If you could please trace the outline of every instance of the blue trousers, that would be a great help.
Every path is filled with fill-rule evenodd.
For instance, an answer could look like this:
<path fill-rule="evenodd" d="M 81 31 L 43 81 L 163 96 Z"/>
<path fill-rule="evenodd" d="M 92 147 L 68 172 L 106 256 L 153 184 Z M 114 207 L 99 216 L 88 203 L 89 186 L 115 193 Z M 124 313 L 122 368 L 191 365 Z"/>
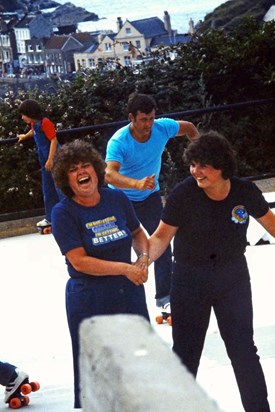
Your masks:
<path fill-rule="evenodd" d="M 156 260 L 154 264 L 155 278 L 156 293 L 155 297 L 157 306 L 161 306 L 170 301 L 171 274 L 172 270 L 172 254 L 170 244 L 169 246 L 160 258 Z M 132 201 L 136 214 L 139 220 L 150 236 L 156 229 L 160 221 L 163 207 L 159 192 L 155 192 L 143 201 L 138 202 Z"/>
<path fill-rule="evenodd" d="M 149 316 L 147 308 L 144 286 L 136 286 L 124 276 L 114 276 L 92 277 L 77 279 L 69 279 L 66 288 L 66 307 L 68 323 L 72 344 L 74 372 L 74 385 L 75 399 L 74 408 L 80 408 L 81 404 L 79 383 L 80 379 L 79 372 L 79 328 L 80 324 L 84 319 L 99 315 L 126 314 L 137 314 L 143 316 L 149 321 Z"/>
<path fill-rule="evenodd" d="M 41 169 L 42 175 L 42 188 L 43 196 L 45 211 L 45 218 L 49 221 L 51 221 L 51 213 L 52 209 L 56 203 L 60 202 L 59 201 L 62 197 L 61 193 L 56 187 L 53 180 L 51 172 L 46 171 L 45 167 L 43 165 Z"/>
<path fill-rule="evenodd" d="M 201 264 L 184 264 L 174 263 L 174 267 L 171 294 L 171 310 L 173 321 L 173 349 L 192 374 L 196 376 L 210 318 L 211 308 L 213 308 L 217 321 L 220 333 L 225 345 L 227 353 L 231 361 L 245 412 L 270 412 L 267 396 L 267 390 L 264 376 L 253 338 L 253 314 L 250 278 L 245 257 L 243 256 L 235 260 L 224 263 L 215 258 Z"/>
<path fill-rule="evenodd" d="M 16 366 L 6 362 L 0 362 L 0 384 L 4 386 L 7 386 L 11 380 L 11 377 L 14 372 L 16 368 Z"/>

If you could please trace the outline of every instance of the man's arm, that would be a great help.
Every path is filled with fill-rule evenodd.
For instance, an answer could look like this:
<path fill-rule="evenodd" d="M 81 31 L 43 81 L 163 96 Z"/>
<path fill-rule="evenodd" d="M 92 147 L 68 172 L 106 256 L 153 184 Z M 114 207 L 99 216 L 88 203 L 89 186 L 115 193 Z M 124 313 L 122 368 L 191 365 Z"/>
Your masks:
<path fill-rule="evenodd" d="M 195 125 L 193 123 L 186 121 L 178 121 L 178 123 L 180 127 L 177 136 L 183 136 L 185 135 L 191 140 L 195 138 L 199 137 L 199 132 Z"/>
<path fill-rule="evenodd" d="M 151 176 L 147 176 L 140 180 L 123 175 L 119 172 L 121 165 L 119 162 L 113 161 L 108 161 L 107 164 L 105 178 L 106 183 L 111 184 L 118 188 L 133 188 L 139 190 L 143 190 L 147 189 L 152 190 L 155 188 L 155 173 Z"/>

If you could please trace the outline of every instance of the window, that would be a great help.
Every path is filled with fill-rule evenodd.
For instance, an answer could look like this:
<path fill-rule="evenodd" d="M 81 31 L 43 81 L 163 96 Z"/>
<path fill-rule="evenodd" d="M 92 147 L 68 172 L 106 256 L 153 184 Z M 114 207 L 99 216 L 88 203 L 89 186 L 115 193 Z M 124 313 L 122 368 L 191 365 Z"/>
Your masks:
<path fill-rule="evenodd" d="M 141 48 L 141 44 L 140 40 L 137 40 L 136 42 L 136 46 L 139 50 Z"/>
<path fill-rule="evenodd" d="M 129 43 L 128 42 L 124 42 L 123 45 L 123 50 L 125 51 L 129 51 Z"/>
<path fill-rule="evenodd" d="M 91 58 L 89 58 L 88 61 L 89 67 L 91 68 L 95 67 L 95 60 Z"/>
<path fill-rule="evenodd" d="M 112 46 L 111 43 L 105 43 L 105 51 L 110 52 L 112 50 Z"/>
<path fill-rule="evenodd" d="M 126 35 L 131 35 L 131 28 L 126 28 Z"/>

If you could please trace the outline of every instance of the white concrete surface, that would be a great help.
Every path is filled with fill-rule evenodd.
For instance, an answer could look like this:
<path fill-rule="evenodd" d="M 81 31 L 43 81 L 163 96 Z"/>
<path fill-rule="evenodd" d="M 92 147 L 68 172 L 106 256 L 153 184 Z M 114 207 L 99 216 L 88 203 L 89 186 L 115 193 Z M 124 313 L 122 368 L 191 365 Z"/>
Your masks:
<path fill-rule="evenodd" d="M 32 394 L 28 411 L 53 412 L 73 412 L 73 383 L 71 347 L 65 312 L 64 290 L 67 279 L 66 266 L 52 235 L 31 234 L 0 240 L 1 271 L 0 278 L 1 348 L 1 361 L 7 361 L 15 364 L 29 373 L 31 379 L 40 381 L 41 390 Z M 275 371 L 275 341 L 274 260 L 275 244 L 269 245 L 248 247 L 247 254 L 252 279 L 255 326 L 255 339 L 262 361 L 268 387 L 271 410 L 275 410 L 275 388 L 273 382 Z M 198 376 L 198 382 L 217 403 L 224 412 L 243 412 L 231 367 L 225 352 L 214 317 L 208 331 Z M 168 324 L 156 325 L 153 319 L 158 312 L 154 299 L 154 279 L 152 273 L 146 287 L 148 305 L 154 329 L 170 348 L 172 344 L 171 328 Z M 0 402 L 0 412 L 8 410 L 8 406 Z"/>

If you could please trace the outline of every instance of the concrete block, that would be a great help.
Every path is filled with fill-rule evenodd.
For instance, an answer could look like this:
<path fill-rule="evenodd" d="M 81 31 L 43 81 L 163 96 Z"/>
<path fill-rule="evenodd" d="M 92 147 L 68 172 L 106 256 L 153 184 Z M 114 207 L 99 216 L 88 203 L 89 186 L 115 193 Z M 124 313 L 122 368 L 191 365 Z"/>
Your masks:
<path fill-rule="evenodd" d="M 155 332 L 147 321 L 138 315 L 112 315 L 110 316 L 98 316 L 85 320 L 80 326 L 80 364 L 82 403 L 83 412 L 184 412 L 219 412 L 218 407 L 205 393 L 198 385 L 193 377 L 181 363 L 179 359 L 168 346 Z"/>

